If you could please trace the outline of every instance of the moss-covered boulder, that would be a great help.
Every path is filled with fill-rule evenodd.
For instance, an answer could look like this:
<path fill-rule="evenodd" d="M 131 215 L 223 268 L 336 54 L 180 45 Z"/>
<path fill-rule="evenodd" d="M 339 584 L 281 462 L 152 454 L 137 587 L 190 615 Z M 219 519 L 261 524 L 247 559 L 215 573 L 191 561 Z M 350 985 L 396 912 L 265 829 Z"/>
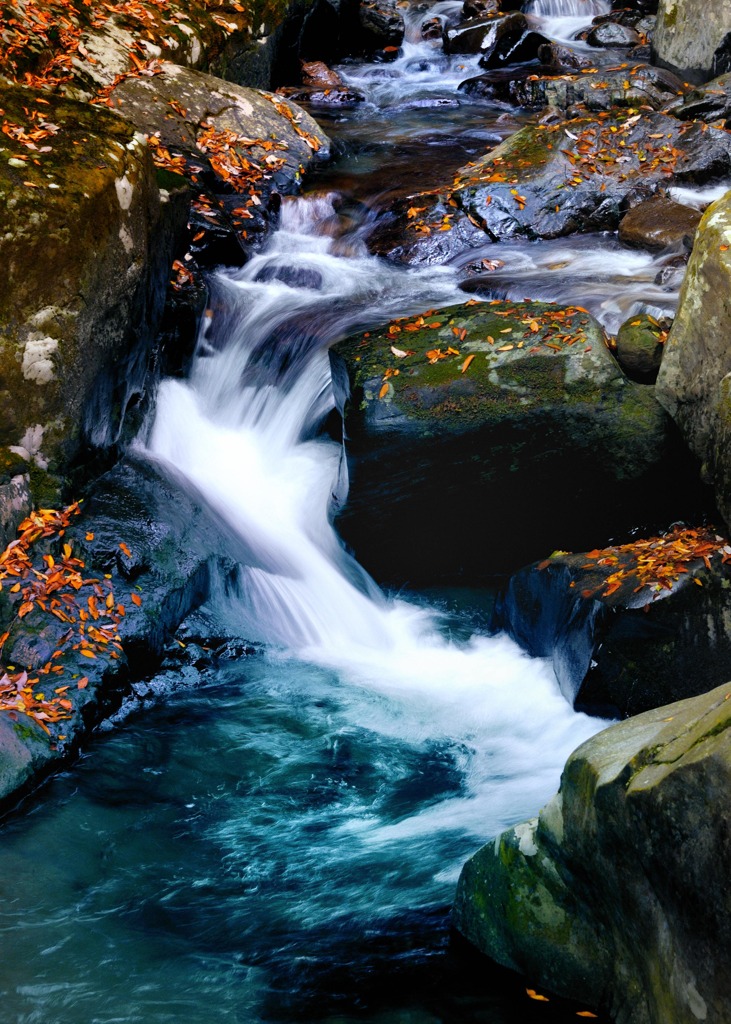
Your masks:
<path fill-rule="evenodd" d="M 702 462 L 704 478 L 713 485 L 719 508 L 727 524 L 731 522 L 731 356 L 728 339 L 731 328 L 731 192 L 708 208 L 702 219 L 681 291 L 678 311 L 667 341 L 657 384 L 658 399 L 675 419 L 692 450 Z"/>
<path fill-rule="evenodd" d="M 41 104 L 33 92 L 4 83 L 0 89 L 4 131 L 0 161 L 0 200 L 3 209 L 0 254 L 4 272 L 0 283 L 0 442 L 22 456 L 39 471 L 61 476 L 92 446 L 107 447 L 116 439 L 129 402 L 140 392 L 146 371 L 147 346 L 152 342 L 162 309 L 176 237 L 187 217 L 187 205 L 159 190 L 149 149 L 133 127 L 107 110 L 49 95 Z"/>
<path fill-rule="evenodd" d="M 645 514 L 667 491 L 662 482 L 664 459 L 673 448 L 668 422 L 650 390 L 626 380 L 607 348 L 602 328 L 585 310 L 535 302 L 473 302 L 396 321 L 339 343 L 333 357 L 345 363 L 353 391 L 346 423 L 353 476 L 349 501 L 339 523 L 346 538 L 378 577 L 424 578 L 467 569 L 477 575 L 524 564 L 527 550 L 540 555 L 539 543 L 566 545 L 570 537 L 603 535 L 602 530 L 621 528 L 620 495 L 631 496 L 629 520 Z M 485 515 L 500 527 L 485 528 Z M 608 487 L 616 501 L 605 501 Z"/>
<path fill-rule="evenodd" d="M 731 969 L 731 899 L 727 882 L 731 868 L 731 848 L 725 812 L 731 776 L 731 687 L 724 685 L 707 694 L 652 711 L 603 731 L 578 748 L 565 765 L 559 794 L 534 819 L 511 828 L 484 847 L 463 867 L 454 909 L 455 927 L 485 954 L 559 994 L 579 998 L 606 1012 L 618 1024 L 695 1024 L 699 1021 L 729 1021 L 731 1010 L 726 980 Z"/>
<path fill-rule="evenodd" d="M 656 63 L 676 70 L 688 81 L 703 82 L 729 70 L 729 36 L 731 32 L 731 0 L 716 0 L 710 5 L 700 0 L 660 0 L 653 42 L 653 58 Z"/>
<path fill-rule="evenodd" d="M 641 384 L 654 384 L 660 367 L 670 324 L 669 320 L 661 322 L 649 314 L 639 314 L 630 318 L 621 325 L 618 331 L 614 347 L 615 355 L 620 366 L 629 378 Z"/>
<path fill-rule="evenodd" d="M 564 696 L 577 707 L 595 714 L 623 717 L 705 692 L 731 676 L 731 638 L 727 625 L 731 618 L 731 549 L 726 539 L 709 528 L 676 527 L 665 534 L 577 554 L 559 552 L 512 575 L 497 603 L 492 627 L 506 631 L 533 656 L 550 658 Z"/>

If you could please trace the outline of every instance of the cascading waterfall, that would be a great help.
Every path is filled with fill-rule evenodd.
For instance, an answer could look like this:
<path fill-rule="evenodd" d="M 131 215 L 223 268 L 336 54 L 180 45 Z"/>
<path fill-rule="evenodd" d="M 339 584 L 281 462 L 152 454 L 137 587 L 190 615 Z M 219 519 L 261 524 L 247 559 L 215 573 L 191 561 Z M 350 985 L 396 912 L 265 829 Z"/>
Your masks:
<path fill-rule="evenodd" d="M 214 315 L 202 335 L 190 381 L 168 380 L 162 385 L 148 453 L 189 479 L 253 553 L 251 564 L 241 566 L 238 591 L 220 602 L 221 614 L 245 636 L 274 645 L 277 650 L 337 671 L 344 683 L 386 696 L 388 713 L 378 717 L 378 732 L 401 731 L 404 736 L 439 737 L 472 751 L 464 765 L 468 795 L 399 826 L 398 835 L 458 827 L 484 833 L 486 816 L 498 825 L 547 795 L 569 750 L 597 729 L 600 723 L 575 714 L 560 696 L 548 666 L 528 658 L 505 637 L 474 636 L 467 644 L 452 643 L 441 635 L 436 614 L 400 600 L 387 600 L 343 550 L 329 520 L 334 496 L 343 494 L 344 461 L 341 446 L 316 432 L 335 405 L 327 345 L 353 328 L 436 305 L 465 301 L 451 270 L 399 270 L 357 250 L 340 256 L 332 197 L 285 201 L 281 228 L 265 252 L 238 271 L 219 275 L 214 283 Z M 496 791 L 493 764 L 498 757 L 509 780 Z M 394 830 L 378 828 L 379 843 Z"/>

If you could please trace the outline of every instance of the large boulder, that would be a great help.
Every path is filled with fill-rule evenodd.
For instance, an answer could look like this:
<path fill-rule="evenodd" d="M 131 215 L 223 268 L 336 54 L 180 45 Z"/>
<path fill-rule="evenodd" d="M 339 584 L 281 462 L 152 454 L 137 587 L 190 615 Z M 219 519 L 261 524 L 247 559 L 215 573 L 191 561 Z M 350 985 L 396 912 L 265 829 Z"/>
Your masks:
<path fill-rule="evenodd" d="M 493 239 L 521 235 L 531 238 L 551 238 L 579 231 L 616 230 L 623 211 L 673 181 L 700 183 L 721 178 L 731 172 L 731 135 L 696 123 L 684 123 L 660 113 L 631 115 L 617 112 L 613 116 L 583 117 L 552 125 L 540 124 L 527 125 L 480 160 L 459 170 L 453 184 L 452 197 Z"/>
<path fill-rule="evenodd" d="M 701 213 L 695 209 L 675 202 L 664 195 L 660 194 L 636 206 L 625 215 L 619 225 L 619 239 L 627 245 L 653 249 L 662 249 L 673 246 L 690 250 L 701 218 Z"/>
<path fill-rule="evenodd" d="M 731 640 L 727 625 L 731 617 L 731 546 L 711 529 L 675 527 L 666 534 L 578 554 L 557 553 L 512 575 L 496 606 L 493 627 L 504 630 L 533 656 L 550 658 L 564 697 L 577 707 L 595 714 L 624 717 L 704 692 L 731 676 Z"/>
<path fill-rule="evenodd" d="M 731 323 L 728 307 L 728 297 L 731 286 L 731 192 L 709 207 L 702 219 L 681 291 L 678 311 L 667 341 L 657 384 L 657 398 L 677 422 L 691 449 L 702 462 L 704 478 L 713 485 L 719 509 L 728 525 L 731 521 L 731 350 L 728 344 L 729 327 Z"/>
<path fill-rule="evenodd" d="M 725 684 L 710 693 L 643 714 L 599 733 L 576 750 L 566 763 L 559 792 L 535 819 L 509 829 L 474 855 L 462 870 L 453 918 L 457 929 L 489 957 L 530 977 L 530 982 L 601 1008 L 618 1024 L 695 1024 L 699 1021 L 725 1022 L 731 1018 L 727 979 L 731 970 L 731 844 L 725 811 L 731 776 L 731 687 Z"/>
<path fill-rule="evenodd" d="M 647 514 L 668 490 L 664 459 L 675 446 L 666 420 L 650 389 L 626 380 L 607 348 L 601 326 L 584 310 L 534 302 L 473 302 L 393 322 L 336 344 L 333 358 L 348 370 L 353 394 L 346 420 L 352 476 L 350 496 L 339 527 L 358 555 L 380 579 L 430 579 L 467 572 L 475 577 L 516 568 L 557 543 L 575 547 L 576 537 L 611 536 Z M 497 526 L 486 528 L 486 516 Z"/>
<path fill-rule="evenodd" d="M 613 348 L 615 356 L 621 368 L 629 378 L 643 384 L 655 384 L 669 332 L 670 322 L 666 320 L 661 323 L 649 313 L 634 315 L 620 325 Z"/>
<path fill-rule="evenodd" d="M 675 70 L 689 81 L 702 82 L 731 70 L 731 0 L 716 0 L 711 4 L 698 0 L 660 0 L 657 21 L 653 41 L 653 55 L 657 63 Z"/>
<path fill-rule="evenodd" d="M 3 274 L 0 283 L 0 442 L 24 458 L 37 471 L 32 484 L 38 496 L 41 474 L 64 475 L 89 445 L 106 448 L 116 440 L 127 408 L 141 390 L 147 368 L 147 355 L 160 319 L 176 240 L 185 225 L 188 197 L 184 187 L 177 197 L 159 189 L 149 149 L 134 127 L 109 111 L 49 94 L 40 106 L 33 92 L 4 83 L 1 93 L 6 149 L 0 168 L 0 198 L 4 212 L 0 246 Z"/>
<path fill-rule="evenodd" d="M 260 240 L 276 220 L 279 207 L 279 195 L 294 192 L 311 160 L 329 156 L 329 141 L 311 116 L 284 97 L 264 91 L 245 88 L 168 62 L 161 62 L 155 76 L 126 78 L 110 93 L 114 109 L 145 134 L 153 151 L 153 159 L 161 169 L 186 175 L 199 191 L 194 205 L 200 205 L 201 191 L 207 194 L 206 220 L 216 220 L 219 233 L 230 224 L 235 242 L 246 248 Z M 233 253 L 227 262 L 237 262 Z"/>

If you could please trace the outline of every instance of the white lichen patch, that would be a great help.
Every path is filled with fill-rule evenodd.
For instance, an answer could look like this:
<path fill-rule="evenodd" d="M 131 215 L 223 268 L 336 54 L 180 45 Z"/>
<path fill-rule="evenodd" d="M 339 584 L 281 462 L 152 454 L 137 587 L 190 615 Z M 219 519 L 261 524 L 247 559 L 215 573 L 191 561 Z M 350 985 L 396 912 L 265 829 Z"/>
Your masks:
<path fill-rule="evenodd" d="M 535 856 L 538 852 L 538 847 L 535 841 L 535 835 L 537 819 L 533 819 L 515 826 L 513 831 L 518 841 L 518 847 L 520 851 L 524 856 L 529 857 Z"/>
<path fill-rule="evenodd" d="M 58 340 L 48 337 L 43 337 L 29 340 L 26 344 L 23 352 L 22 371 L 25 379 L 42 385 L 47 383 L 53 379 L 55 375 L 53 361 L 51 357 L 58 347 Z"/>
<path fill-rule="evenodd" d="M 134 189 L 132 184 L 125 174 L 120 178 L 115 180 L 115 186 L 117 193 L 119 203 L 122 210 L 127 211 L 131 206 Z"/>
<path fill-rule="evenodd" d="M 126 226 L 122 225 L 119 231 L 119 238 L 126 252 L 129 253 L 134 249 L 134 241 Z"/>
<path fill-rule="evenodd" d="M 47 468 L 47 464 L 40 452 L 40 448 L 43 440 L 44 430 L 42 424 L 37 424 L 28 427 L 20 441 L 19 445 L 13 446 L 9 446 L 11 451 L 28 461 L 33 461 L 41 468 Z"/>

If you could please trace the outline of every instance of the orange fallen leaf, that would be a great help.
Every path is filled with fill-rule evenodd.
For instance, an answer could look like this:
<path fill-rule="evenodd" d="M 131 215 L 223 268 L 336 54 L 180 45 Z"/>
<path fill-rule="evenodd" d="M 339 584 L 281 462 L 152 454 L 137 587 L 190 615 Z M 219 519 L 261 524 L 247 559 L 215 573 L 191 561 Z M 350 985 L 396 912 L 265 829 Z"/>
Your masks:
<path fill-rule="evenodd" d="M 532 1000 L 544 1002 L 548 1002 L 550 1000 L 545 996 L 538 993 L 534 989 L 527 988 L 526 991 L 527 994 Z"/>
<path fill-rule="evenodd" d="M 474 354 L 470 354 L 463 362 L 460 369 L 463 374 L 468 368 L 473 360 L 474 360 L 475 356 Z"/>
<path fill-rule="evenodd" d="M 389 391 L 389 383 L 384 383 L 379 391 L 378 399 L 383 399 Z M 139 599 L 135 600 L 137 597 L 137 595 L 131 595 L 132 599 L 135 604 L 140 604 Z"/>
<path fill-rule="evenodd" d="M 77 681 L 77 689 L 85 689 L 88 685 L 88 677 L 83 677 Z"/>
<path fill-rule="evenodd" d="M 142 603 L 142 599 L 139 594 L 135 593 L 130 593 L 130 597 L 133 603 L 138 607 L 140 607 Z"/>

